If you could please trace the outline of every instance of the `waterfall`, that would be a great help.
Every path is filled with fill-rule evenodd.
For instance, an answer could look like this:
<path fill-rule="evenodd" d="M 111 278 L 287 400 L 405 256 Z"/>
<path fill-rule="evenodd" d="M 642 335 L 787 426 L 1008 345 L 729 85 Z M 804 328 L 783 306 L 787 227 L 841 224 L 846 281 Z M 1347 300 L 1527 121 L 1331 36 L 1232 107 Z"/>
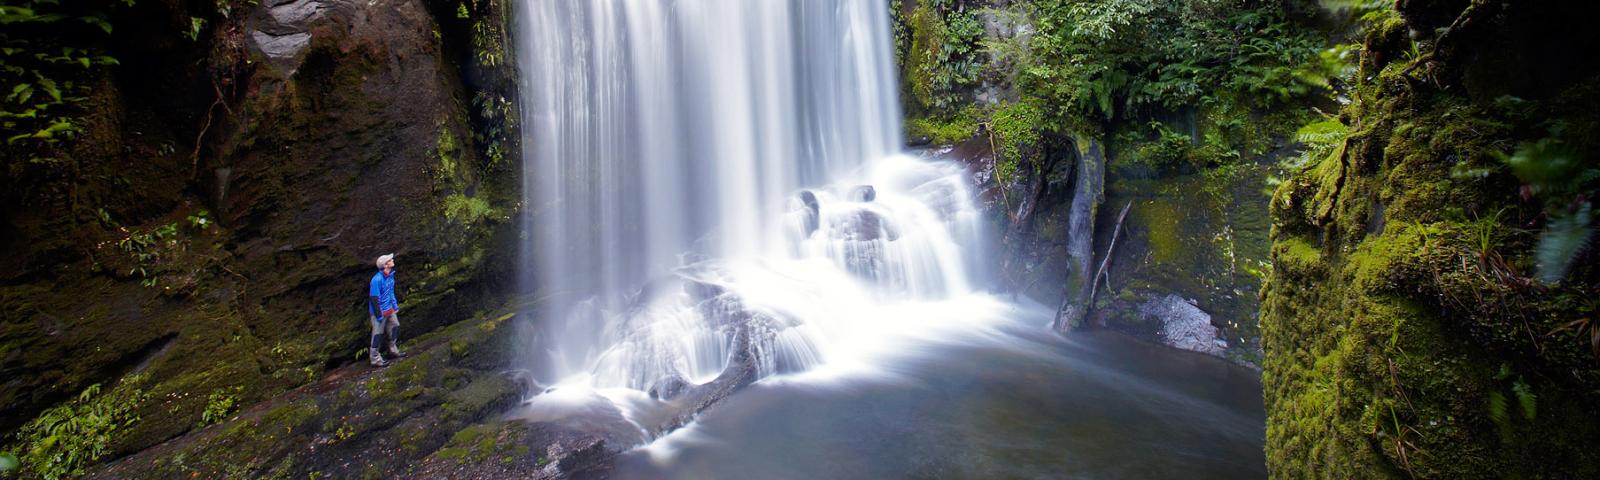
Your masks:
<path fill-rule="evenodd" d="M 871 347 L 850 343 L 872 329 L 906 329 L 928 302 L 972 293 L 969 275 L 979 242 L 979 220 L 960 168 L 897 155 L 901 134 L 886 2 L 870 0 L 755 1 L 747 0 L 524 0 L 519 6 L 517 45 L 523 84 L 525 247 L 534 267 L 522 277 L 541 297 L 526 344 L 526 363 L 541 380 L 643 390 L 673 382 L 704 383 L 723 369 L 734 349 L 749 348 L 763 375 L 803 371 Z"/>

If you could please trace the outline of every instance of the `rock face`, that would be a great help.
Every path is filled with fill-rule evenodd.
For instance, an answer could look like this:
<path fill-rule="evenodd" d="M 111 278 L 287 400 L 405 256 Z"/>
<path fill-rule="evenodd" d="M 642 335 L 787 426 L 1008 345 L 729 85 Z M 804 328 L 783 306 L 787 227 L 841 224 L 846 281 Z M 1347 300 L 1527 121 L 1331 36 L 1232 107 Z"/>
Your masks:
<path fill-rule="evenodd" d="M 1184 174 L 1141 177 L 1124 172 L 1113 172 L 1107 187 L 1107 206 L 1101 219 L 1100 254 L 1110 240 L 1109 229 L 1123 205 L 1130 206 L 1108 268 L 1113 283 L 1110 289 L 1102 282 L 1091 322 L 1145 338 L 1164 328 L 1160 321 L 1149 321 L 1140 309 L 1146 303 L 1174 295 L 1195 301 L 1195 306 L 1210 315 L 1219 335 L 1230 339 L 1228 356 L 1238 362 L 1259 366 L 1258 294 L 1268 255 L 1269 197 L 1264 192 L 1269 165 L 1237 165 L 1231 175 Z"/>
<path fill-rule="evenodd" d="M 23 421 L 97 383 L 110 393 L 131 388 L 118 380 L 134 372 L 144 374 L 143 394 L 164 401 L 138 405 L 139 421 L 119 432 L 110 448 L 112 456 L 137 451 L 195 428 L 212 393 L 237 392 L 237 404 L 249 404 L 312 380 L 322 371 L 354 361 L 368 336 L 361 300 L 376 254 L 398 252 L 402 335 L 408 339 L 439 328 L 480 307 L 495 283 L 510 278 L 504 262 L 489 261 L 513 255 L 516 171 L 491 167 L 474 141 L 460 72 L 447 61 L 437 23 L 423 1 L 264 1 L 248 12 L 241 8 L 210 40 L 181 44 L 215 50 L 192 55 L 237 65 L 207 64 L 210 69 L 230 72 L 220 103 L 207 112 L 166 112 L 124 95 L 119 75 L 95 91 L 97 104 L 76 154 L 86 173 L 110 179 L 95 197 L 105 221 L 83 216 L 76 229 L 37 229 L 8 212 L 5 245 L 41 245 L 59 264 L 11 268 L 4 286 L 0 404 L 6 411 L 0 433 L 9 436 Z M 208 78 L 188 90 L 188 84 L 167 85 L 169 95 L 211 99 L 217 94 Z M 136 56 L 120 56 L 127 78 L 163 68 Z M 199 147 L 190 147 L 201 127 L 178 120 L 210 118 Z M 38 210 L 70 220 L 88 212 Z"/>

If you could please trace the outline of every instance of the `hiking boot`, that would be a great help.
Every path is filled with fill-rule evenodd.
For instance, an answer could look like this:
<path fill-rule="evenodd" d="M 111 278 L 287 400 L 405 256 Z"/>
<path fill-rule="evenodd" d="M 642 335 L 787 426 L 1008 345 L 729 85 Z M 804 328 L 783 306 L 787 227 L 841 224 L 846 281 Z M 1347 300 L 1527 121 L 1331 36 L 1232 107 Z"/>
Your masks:
<path fill-rule="evenodd" d="M 395 344 L 390 344 L 388 348 L 388 354 L 393 358 L 402 358 L 406 357 L 406 354 L 400 351 Z"/>
<path fill-rule="evenodd" d="M 373 367 L 385 367 L 389 366 L 389 362 L 384 359 L 380 353 L 372 352 L 369 364 Z"/>

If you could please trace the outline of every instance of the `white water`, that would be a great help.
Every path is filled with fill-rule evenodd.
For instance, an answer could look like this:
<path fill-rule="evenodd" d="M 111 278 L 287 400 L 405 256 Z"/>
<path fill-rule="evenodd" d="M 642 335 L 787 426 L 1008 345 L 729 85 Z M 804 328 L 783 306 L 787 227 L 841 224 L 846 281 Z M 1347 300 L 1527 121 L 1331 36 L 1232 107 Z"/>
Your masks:
<path fill-rule="evenodd" d="M 873 370 L 883 358 L 917 342 L 969 333 L 984 319 L 1001 318 L 1007 305 L 975 291 L 973 274 L 982 257 L 978 214 L 960 168 L 897 155 L 901 142 L 886 2 L 877 0 L 752 1 L 748 0 L 523 0 L 517 39 L 524 84 L 525 187 L 530 237 L 525 251 L 537 266 L 524 279 L 546 298 L 536 316 L 540 328 L 529 337 L 526 364 L 542 382 L 606 391 L 616 403 L 626 403 L 662 379 L 677 376 L 698 384 L 715 378 L 728 361 L 734 325 L 748 321 L 762 375 Z M 865 198 L 861 185 L 871 185 L 876 198 Z"/>

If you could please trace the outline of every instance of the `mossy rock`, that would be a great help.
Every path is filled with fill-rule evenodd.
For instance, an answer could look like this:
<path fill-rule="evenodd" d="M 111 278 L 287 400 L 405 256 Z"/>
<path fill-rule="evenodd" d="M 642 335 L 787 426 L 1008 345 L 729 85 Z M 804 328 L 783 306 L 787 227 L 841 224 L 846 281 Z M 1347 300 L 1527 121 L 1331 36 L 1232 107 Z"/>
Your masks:
<path fill-rule="evenodd" d="M 1519 184 L 1497 159 L 1514 145 L 1548 135 L 1548 121 L 1588 127 L 1600 105 L 1595 66 L 1583 77 L 1527 71 L 1556 86 L 1542 99 L 1526 99 L 1530 114 L 1514 114 L 1460 85 L 1474 75 L 1459 62 L 1466 55 L 1495 57 L 1529 46 L 1527 42 L 1501 43 L 1486 36 L 1515 30 L 1531 36 L 1529 18 L 1553 19 L 1554 12 L 1593 8 L 1579 5 L 1522 4 L 1474 19 L 1474 28 L 1453 33 L 1458 39 L 1422 70 L 1396 62 L 1405 31 L 1439 23 L 1439 12 L 1461 13 L 1467 2 L 1401 2 L 1406 19 L 1386 18 L 1369 30 L 1362 65 L 1367 75 L 1340 116 L 1352 131 L 1340 150 L 1284 182 L 1273 197 L 1272 269 L 1263 289 L 1261 314 L 1269 471 L 1277 478 L 1587 478 L 1600 476 L 1600 458 L 1591 453 L 1600 436 L 1592 405 L 1600 405 L 1600 362 L 1575 335 L 1559 333 L 1569 320 L 1594 316 L 1597 306 L 1581 297 L 1600 283 L 1594 267 L 1573 272 L 1560 285 L 1542 285 L 1530 278 L 1536 234 L 1524 226 L 1539 224 L 1542 208 L 1519 195 Z M 1597 37 L 1591 29 L 1552 26 L 1556 36 Z M 1588 153 L 1600 152 L 1594 138 L 1566 137 Z"/>

